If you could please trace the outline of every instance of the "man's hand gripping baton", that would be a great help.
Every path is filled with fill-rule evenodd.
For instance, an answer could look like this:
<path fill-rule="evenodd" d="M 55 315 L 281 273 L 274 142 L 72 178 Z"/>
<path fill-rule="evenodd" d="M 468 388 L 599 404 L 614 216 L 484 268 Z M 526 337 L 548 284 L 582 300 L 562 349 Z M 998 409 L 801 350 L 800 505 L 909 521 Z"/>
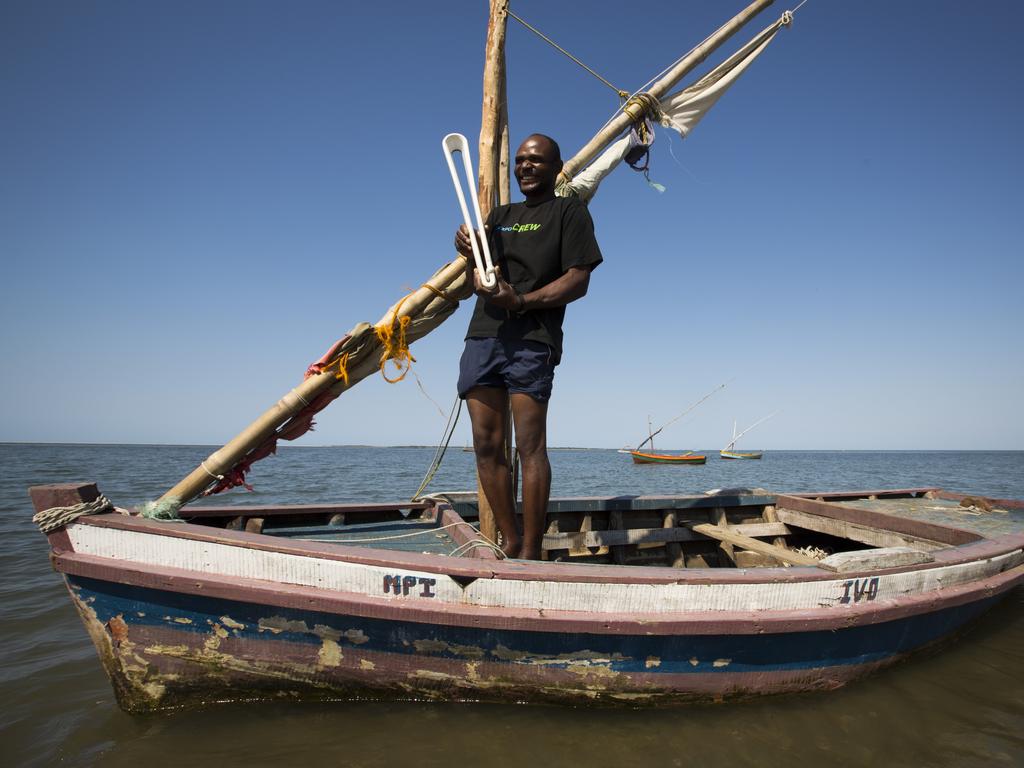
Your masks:
<path fill-rule="evenodd" d="M 492 261 L 479 203 L 475 178 L 472 168 L 468 141 L 464 135 L 457 133 L 452 133 L 445 136 L 441 143 L 443 148 L 465 224 L 470 234 L 470 239 L 476 268 L 479 272 L 482 285 L 488 289 L 493 289 L 497 283 L 495 268 Z M 459 152 L 462 158 L 464 170 L 476 218 L 477 225 L 474 227 L 469 214 L 462 184 L 456 169 L 452 153 Z M 474 234 L 478 232 L 482 235 L 479 238 Z"/>

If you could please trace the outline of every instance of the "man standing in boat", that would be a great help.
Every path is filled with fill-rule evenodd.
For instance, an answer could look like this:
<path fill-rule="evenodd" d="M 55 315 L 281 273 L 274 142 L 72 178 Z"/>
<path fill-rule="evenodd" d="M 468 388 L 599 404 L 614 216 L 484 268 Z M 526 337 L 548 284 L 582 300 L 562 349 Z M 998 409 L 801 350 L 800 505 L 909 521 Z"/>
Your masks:
<path fill-rule="evenodd" d="M 495 207 L 486 220 L 490 248 L 498 273 L 495 287 L 486 290 L 473 267 L 472 246 L 464 224 L 456 234 L 455 246 L 466 257 L 478 298 L 466 336 L 458 384 L 459 396 L 465 399 L 471 419 L 480 485 L 492 507 L 506 556 L 539 560 L 551 480 L 546 441 L 546 421 L 554 374 L 562 353 L 562 325 L 566 305 L 586 295 L 591 272 L 602 260 L 589 211 L 579 199 L 556 197 L 555 184 L 563 165 L 558 144 L 548 136 L 533 133 L 516 151 L 514 172 L 525 202 Z M 523 531 L 520 536 L 515 519 L 515 503 L 505 444 L 505 415 L 510 403 L 515 427 L 515 437 L 522 470 Z"/>

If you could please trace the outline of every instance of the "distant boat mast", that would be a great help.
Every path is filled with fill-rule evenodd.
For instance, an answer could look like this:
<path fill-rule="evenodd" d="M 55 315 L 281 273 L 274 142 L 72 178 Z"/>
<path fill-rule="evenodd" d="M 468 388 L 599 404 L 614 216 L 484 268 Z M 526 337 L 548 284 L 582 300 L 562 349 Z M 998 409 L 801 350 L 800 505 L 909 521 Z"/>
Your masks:
<path fill-rule="evenodd" d="M 682 413 L 668 421 L 657 430 L 652 432 L 650 430 L 650 417 L 648 417 L 649 431 L 649 435 L 647 439 L 637 446 L 635 450 L 639 450 L 650 441 L 653 449 L 653 438 L 668 426 L 683 418 L 694 409 L 717 392 L 726 386 L 727 382 L 721 384 L 705 395 Z"/>
<path fill-rule="evenodd" d="M 737 423 L 734 419 L 734 425 L 732 441 L 726 446 L 725 451 L 732 451 L 739 438 L 756 427 L 779 413 L 780 409 L 764 417 L 745 429 L 738 434 L 736 433 Z"/>

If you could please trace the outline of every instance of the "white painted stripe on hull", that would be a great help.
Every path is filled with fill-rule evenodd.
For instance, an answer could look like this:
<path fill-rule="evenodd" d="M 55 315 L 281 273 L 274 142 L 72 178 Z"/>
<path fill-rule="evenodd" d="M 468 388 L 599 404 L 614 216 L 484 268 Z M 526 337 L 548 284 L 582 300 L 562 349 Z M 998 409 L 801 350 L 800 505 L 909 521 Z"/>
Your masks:
<path fill-rule="evenodd" d="M 843 579 L 789 583 L 727 584 L 604 584 L 493 579 L 477 579 L 464 589 L 447 575 L 366 565 L 173 537 L 87 525 L 71 525 L 67 530 L 76 552 L 147 566 L 171 567 L 206 574 L 304 586 L 334 592 L 356 593 L 385 601 L 410 599 L 479 606 L 605 613 L 677 613 L 715 611 L 779 611 L 851 606 L 866 599 L 878 602 L 914 595 L 934 592 L 980 580 L 1024 562 L 1021 550 L 972 562 L 857 580 Z M 384 594 L 385 576 L 414 577 L 418 582 L 406 595 Z M 433 597 L 423 597 L 420 579 L 433 580 Z"/>

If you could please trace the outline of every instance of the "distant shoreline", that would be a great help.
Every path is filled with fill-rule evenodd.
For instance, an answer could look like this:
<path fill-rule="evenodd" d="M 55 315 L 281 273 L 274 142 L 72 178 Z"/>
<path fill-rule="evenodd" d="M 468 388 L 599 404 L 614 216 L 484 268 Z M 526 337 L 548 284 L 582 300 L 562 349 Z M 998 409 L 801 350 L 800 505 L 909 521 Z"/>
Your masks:
<path fill-rule="evenodd" d="M 775 448 L 753 445 L 750 450 L 769 452 L 824 452 L 847 453 L 1005 453 L 1024 452 L 1024 448 Z M 210 448 L 214 450 L 220 448 L 221 444 L 189 443 L 141 443 L 119 442 L 56 442 L 34 441 L 0 441 L 0 446 L 69 446 L 92 447 L 157 448 Z M 352 448 L 381 450 L 410 449 L 426 449 L 435 450 L 438 446 L 431 444 L 382 445 L 352 444 L 298 445 L 280 444 L 277 450 L 293 450 Z M 622 447 L 549 446 L 548 451 L 585 451 L 589 452 L 618 451 Z M 721 448 L 675 448 L 666 450 L 677 452 L 690 450 L 701 453 L 717 453 Z M 453 449 L 461 450 L 461 446 L 449 445 Z"/>

